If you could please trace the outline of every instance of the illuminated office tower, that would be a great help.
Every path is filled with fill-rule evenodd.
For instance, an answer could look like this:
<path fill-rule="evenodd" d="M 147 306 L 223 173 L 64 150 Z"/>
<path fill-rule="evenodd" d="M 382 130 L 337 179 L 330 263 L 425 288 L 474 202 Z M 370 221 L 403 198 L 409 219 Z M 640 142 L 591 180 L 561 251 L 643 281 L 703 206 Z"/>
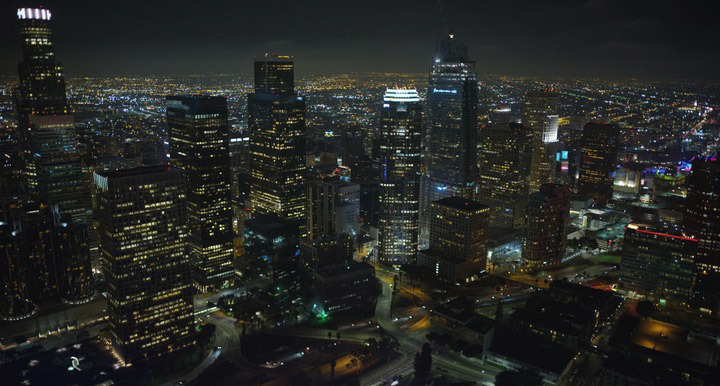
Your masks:
<path fill-rule="evenodd" d="M 532 131 L 519 123 L 501 123 L 481 129 L 478 162 L 479 176 L 476 191 L 476 200 L 490 207 L 490 227 L 518 230 L 524 228 L 527 202 L 528 202 L 528 179 L 530 166 L 532 137 Z"/>
<path fill-rule="evenodd" d="M 17 230 L 8 222 L 0 221 L 0 290 L 3 295 L 0 299 L 0 319 L 10 320 L 28 317 L 35 310 L 35 303 L 31 300 L 30 289 L 33 283 L 29 283 L 26 279 L 29 267 L 24 253 L 25 235 Z"/>
<path fill-rule="evenodd" d="M 94 182 L 98 190 L 97 196 L 98 206 L 96 217 L 99 224 L 101 252 L 107 280 L 110 330 L 113 343 L 127 362 L 147 360 L 194 344 L 192 332 L 194 327 L 192 281 L 190 263 L 186 256 L 187 228 L 186 178 L 181 170 L 168 166 L 149 166 L 139 168 L 115 171 L 98 172 L 94 174 Z"/>
<path fill-rule="evenodd" d="M 530 195 L 527 210 L 525 237 L 523 245 L 522 256 L 526 264 L 531 268 L 541 268 L 555 266 L 561 263 L 565 250 L 567 234 L 566 229 L 569 221 L 570 193 L 568 186 L 555 184 L 545 184 L 540 186 L 540 190 Z"/>
<path fill-rule="evenodd" d="M 578 194 L 592 196 L 596 203 L 604 205 L 612 198 L 613 192 L 614 173 L 617 162 L 617 145 L 619 132 L 618 127 L 612 124 L 589 122 L 584 127 L 582 132 L 580 165 L 579 169 L 578 188 Z"/>
<path fill-rule="evenodd" d="M 558 94 L 550 90 L 529 91 L 526 95 L 522 123 L 533 131 L 533 139 L 529 185 L 530 193 L 537 192 L 541 184 L 553 183 L 555 176 L 555 161 L 558 138 Z"/>
<path fill-rule="evenodd" d="M 458 196 L 453 196 L 433 202 L 431 206 L 430 245 L 429 249 L 418 252 L 418 264 L 432 269 L 437 276 L 454 283 L 466 281 L 472 277 L 485 271 L 487 260 L 488 227 L 489 217 L 489 207 L 476 201 L 469 200 Z"/>
<path fill-rule="evenodd" d="M 87 228 L 84 224 L 73 223 L 68 215 L 59 218 L 55 225 L 54 234 L 55 263 L 58 274 L 58 289 L 61 297 L 70 303 L 81 303 L 89 301 L 93 295 L 93 281 Z"/>
<path fill-rule="evenodd" d="M 252 170 L 250 195 L 253 212 L 257 214 L 273 214 L 284 220 L 296 221 L 304 227 L 306 202 L 304 178 L 305 168 L 305 97 L 296 95 L 292 89 L 292 60 L 287 58 L 283 66 L 269 65 L 277 62 L 259 60 L 261 64 L 256 61 L 256 92 L 248 95 L 248 123 L 250 162 Z"/>
<path fill-rule="evenodd" d="M 477 174 L 477 120 L 478 86 L 474 61 L 469 60 L 467 46 L 458 40 L 450 33 L 447 38 L 440 41 L 437 48 L 436 57 L 430 71 L 427 94 L 427 120 L 428 124 L 425 141 L 424 172 L 420 212 L 420 245 L 427 246 L 429 239 L 430 211 L 431 203 L 445 197 L 453 196 L 472 197 Z"/>
<path fill-rule="evenodd" d="M 30 115 L 47 115 L 68 114 L 70 110 L 67 101 L 62 66 L 56 61 L 51 26 L 51 13 L 48 9 L 40 8 L 19 8 L 17 14 L 20 24 L 22 55 L 23 59 L 18 66 L 20 82 L 15 93 L 15 99 L 20 137 L 20 142 L 29 139 Z"/>
<path fill-rule="evenodd" d="M 621 289 L 632 291 L 644 296 L 652 296 L 656 299 L 665 299 L 672 298 L 681 302 L 687 302 L 691 296 L 692 280 L 694 264 L 694 254 L 699 240 L 683 236 L 677 232 L 667 232 L 649 225 L 632 223 L 627 225 L 623 239 L 621 265 L 618 281 Z"/>
<path fill-rule="evenodd" d="M 417 255 L 418 241 L 418 222 L 421 151 L 422 109 L 420 99 L 415 89 L 387 89 L 384 96 L 379 133 L 380 187 L 379 222 L 378 226 L 379 238 L 378 256 L 381 261 L 393 264 L 414 263 Z"/>
<path fill-rule="evenodd" d="M 701 310 L 714 315 L 718 314 L 720 303 L 720 163 L 715 156 L 697 157 L 692 161 L 691 173 L 688 179 L 687 190 L 687 196 L 685 200 L 685 212 L 683 218 L 684 231 L 686 235 L 698 240 L 697 250 L 695 258 L 695 284 L 693 290 L 693 303 Z"/>
<path fill-rule="evenodd" d="M 171 165 L 184 171 L 187 181 L 188 228 L 187 251 L 192 267 L 194 285 L 200 292 L 212 292 L 232 285 L 234 277 L 234 269 L 232 265 L 233 247 L 233 218 L 228 125 L 227 102 L 225 97 L 195 95 L 191 96 L 171 96 L 167 98 L 167 120 L 169 133 L 170 159 Z"/>
<path fill-rule="evenodd" d="M 264 92 L 279 95 L 283 95 L 294 94 L 294 64 L 292 56 L 282 55 L 271 55 L 266 53 L 262 58 L 256 58 L 254 65 L 254 70 L 255 92 L 260 93 Z"/>

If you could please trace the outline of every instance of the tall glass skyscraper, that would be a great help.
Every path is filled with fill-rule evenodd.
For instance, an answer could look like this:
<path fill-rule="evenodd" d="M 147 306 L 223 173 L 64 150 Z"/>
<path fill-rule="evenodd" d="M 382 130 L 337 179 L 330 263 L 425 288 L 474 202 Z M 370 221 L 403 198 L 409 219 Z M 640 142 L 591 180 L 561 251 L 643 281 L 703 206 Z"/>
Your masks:
<path fill-rule="evenodd" d="M 248 95 L 248 122 L 250 162 L 252 169 L 251 192 L 251 202 L 254 213 L 261 214 L 273 214 L 284 220 L 304 222 L 306 205 L 304 180 L 305 166 L 305 98 L 297 95 L 292 88 L 292 59 L 285 59 L 282 66 L 265 60 L 255 66 L 255 92 Z"/>
<path fill-rule="evenodd" d="M 271 55 L 266 53 L 262 58 L 256 58 L 254 65 L 254 76 L 255 92 L 265 92 L 273 94 L 282 95 L 290 94 L 294 93 L 294 62 L 292 56 L 282 55 Z"/>
<path fill-rule="evenodd" d="M 167 120 L 169 132 L 171 164 L 184 171 L 187 179 L 187 193 L 189 228 L 189 233 L 187 246 L 189 259 L 192 263 L 194 285 L 200 292 L 207 292 L 230 286 L 233 282 L 234 272 L 231 259 L 233 254 L 233 212 L 232 208 L 228 118 L 227 113 L 227 101 L 225 97 L 195 95 L 191 96 L 172 96 L 167 98 Z"/>
<path fill-rule="evenodd" d="M 540 186 L 547 183 L 554 183 L 555 175 L 555 160 L 558 141 L 558 94 L 551 90 L 538 90 L 527 92 L 522 120 L 523 125 L 533 130 L 533 138 L 529 189 L 530 193 L 539 191 Z"/>
<path fill-rule="evenodd" d="M 381 261 L 393 264 L 415 263 L 418 246 L 418 223 L 421 152 L 422 110 L 420 99 L 415 89 L 388 89 L 384 96 L 381 114 L 381 126 L 379 131 L 380 187 L 379 224 L 379 245 L 378 256 Z"/>
<path fill-rule="evenodd" d="M 15 94 L 15 98 L 20 132 L 20 140 L 27 140 L 29 135 L 30 115 L 49 115 L 66 114 L 70 112 L 65 91 L 65 84 L 62 66 L 56 61 L 51 26 L 51 13 L 48 9 L 40 8 L 19 8 L 17 14 L 20 24 L 22 54 L 23 58 L 18 67 L 20 81 Z"/>
<path fill-rule="evenodd" d="M 157 357 L 193 344 L 193 293 L 190 263 L 186 256 L 187 222 L 186 178 L 181 170 L 167 166 L 149 166 L 140 168 L 94 173 L 94 182 L 98 191 L 97 196 L 98 205 L 96 217 L 99 223 L 101 254 L 107 280 L 108 310 L 112 341 L 126 362 L 140 361 Z"/>
<path fill-rule="evenodd" d="M 427 131 L 425 141 L 424 172 L 420 221 L 420 245 L 427 246 L 429 239 L 429 220 L 431 203 L 440 199 L 451 196 L 472 197 L 477 174 L 477 115 L 478 89 L 475 62 L 469 60 L 467 46 L 456 39 L 452 33 L 438 43 L 436 57 L 430 71 L 427 94 Z"/>
<path fill-rule="evenodd" d="M 91 223 L 91 212 L 90 195 L 77 150 L 77 138 L 74 118 L 68 105 L 62 66 L 56 61 L 51 26 L 51 11 L 41 8 L 19 8 L 17 14 L 20 24 L 22 59 L 18 66 L 19 84 L 14 94 L 18 121 L 18 132 L 17 143 L 22 151 L 23 178 L 27 196 L 36 203 L 57 207 L 59 213 L 70 215 L 75 223 L 87 226 L 91 253 L 95 257 L 97 253 L 97 237 Z"/>

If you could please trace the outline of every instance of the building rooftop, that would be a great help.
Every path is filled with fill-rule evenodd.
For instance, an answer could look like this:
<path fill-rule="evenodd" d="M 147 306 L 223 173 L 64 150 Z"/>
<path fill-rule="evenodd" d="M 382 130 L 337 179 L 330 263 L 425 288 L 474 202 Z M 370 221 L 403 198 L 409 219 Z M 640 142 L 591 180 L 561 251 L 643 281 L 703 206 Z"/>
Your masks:
<path fill-rule="evenodd" d="M 434 204 L 438 204 L 449 207 L 465 211 L 473 212 L 481 210 L 489 210 L 489 206 L 480 203 L 476 201 L 470 200 L 457 196 L 452 196 L 434 202 Z"/>
<path fill-rule="evenodd" d="M 175 172 L 180 172 L 180 170 L 170 166 L 171 165 L 157 165 L 153 166 L 145 166 L 129 169 L 116 170 L 104 171 L 99 171 L 95 173 L 109 179 L 129 177 L 152 174 L 174 171 Z"/>

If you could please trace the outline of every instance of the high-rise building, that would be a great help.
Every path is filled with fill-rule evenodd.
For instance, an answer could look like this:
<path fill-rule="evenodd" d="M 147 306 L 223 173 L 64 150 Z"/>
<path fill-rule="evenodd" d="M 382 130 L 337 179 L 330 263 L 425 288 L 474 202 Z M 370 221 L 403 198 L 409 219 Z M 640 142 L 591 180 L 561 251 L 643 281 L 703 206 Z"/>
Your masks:
<path fill-rule="evenodd" d="M 531 155 L 532 131 L 520 124 L 514 123 L 503 123 L 482 128 L 480 135 L 481 147 L 478 159 L 479 176 L 475 196 L 477 201 L 490 207 L 490 227 L 519 230 L 524 228 L 527 202 L 528 198 L 528 181 Z"/>
<path fill-rule="evenodd" d="M 466 281 L 473 276 L 485 272 L 487 259 L 488 227 L 490 208 L 486 205 L 457 196 L 452 196 L 433 202 L 431 208 L 430 243 L 429 249 L 421 251 L 418 256 L 418 264 L 433 269 L 437 276 L 454 283 Z"/>
<path fill-rule="evenodd" d="M 571 195 L 568 187 L 564 185 L 552 184 L 545 184 L 540 186 L 540 190 L 530 195 L 527 211 L 525 234 L 525 239 L 523 245 L 522 256 L 528 266 L 532 268 L 538 268 L 555 266 L 561 263 L 565 252 Z"/>
<path fill-rule="evenodd" d="M 379 145 L 378 153 L 380 164 L 380 197 L 378 229 L 379 235 L 379 243 L 378 256 L 381 261 L 393 264 L 413 263 L 416 259 L 418 246 L 418 223 L 421 150 L 421 135 L 423 119 L 421 101 L 415 89 L 388 89 L 384 95 L 378 141 Z"/>
<path fill-rule="evenodd" d="M 294 94 L 294 62 L 292 56 L 282 55 L 272 55 L 266 53 L 262 58 L 256 58 L 254 65 L 254 75 L 255 93 L 269 93 L 279 95 L 283 95 Z"/>
<path fill-rule="evenodd" d="M 297 95 L 292 88 L 292 58 L 283 58 L 282 66 L 271 61 L 256 60 L 256 92 L 248 95 L 248 123 L 250 162 L 252 169 L 251 192 L 251 202 L 254 213 L 261 214 L 273 214 L 282 219 L 304 223 L 306 202 L 304 181 L 305 165 L 305 98 Z"/>
<path fill-rule="evenodd" d="M 453 196 L 472 197 L 477 174 L 477 120 L 478 86 L 475 65 L 468 57 L 467 45 L 458 41 L 451 32 L 447 37 L 439 42 L 435 60 L 432 65 L 429 77 L 427 96 L 427 119 L 428 125 L 425 140 L 424 171 L 420 220 L 420 245 L 427 246 L 429 239 L 429 228 L 431 203 L 445 197 Z"/>
<path fill-rule="evenodd" d="M 149 359 L 193 345 L 193 291 L 190 262 L 186 255 L 187 220 L 186 179 L 181 170 L 168 166 L 150 166 L 133 169 L 94 173 L 94 182 L 98 190 L 97 196 L 98 206 L 96 216 L 99 225 L 101 252 L 107 280 L 108 308 L 112 341 L 126 362 Z"/>
<path fill-rule="evenodd" d="M 325 266 L 351 261 L 353 258 L 353 241 L 349 234 L 342 233 L 335 233 L 330 235 L 307 241 L 301 243 L 301 250 L 302 262 L 305 268 L 311 271 L 314 271 Z"/>
<path fill-rule="evenodd" d="M 233 285 L 234 271 L 232 264 L 233 248 L 233 218 L 228 125 L 227 102 L 225 97 L 194 95 L 192 96 L 171 96 L 167 98 L 167 120 L 169 133 L 170 159 L 171 165 L 184 171 L 187 182 L 188 227 L 187 254 L 192 266 L 194 285 L 200 292 L 209 292 Z"/>
<path fill-rule="evenodd" d="M 623 243 L 620 274 L 618 279 L 620 288 L 657 299 L 665 299 L 672 298 L 685 303 L 690 300 L 693 274 L 695 249 L 698 243 L 697 239 L 682 236 L 679 232 L 666 232 L 648 225 L 632 223 L 626 227 Z"/>
<path fill-rule="evenodd" d="M 51 207 L 44 205 L 19 205 L 13 204 L 7 219 L 0 222 L 0 287 L 5 295 L 0 300 L 0 318 L 16 319 L 28 316 L 34 311 L 36 305 L 47 300 L 60 298 L 69 303 L 84 303 L 93 297 L 93 285 L 86 225 L 73 223 L 70 215 L 58 215 L 57 206 Z"/>
<path fill-rule="evenodd" d="M 335 207 L 336 203 L 336 185 L 334 180 L 316 179 L 308 179 L 307 184 L 307 236 L 309 240 L 313 240 L 335 233 L 336 227 Z"/>
<path fill-rule="evenodd" d="M 592 196 L 596 203 L 603 205 L 612 198 L 615 167 L 617 163 L 617 145 L 619 132 L 616 125 L 604 123 L 588 122 L 584 127 L 582 132 L 580 165 L 579 169 L 578 188 L 578 194 Z"/>
<path fill-rule="evenodd" d="M 72 216 L 74 222 L 89 226 L 91 222 L 91 203 L 90 192 L 85 182 L 85 177 L 82 164 L 77 153 L 77 141 L 73 116 L 69 115 L 33 115 L 29 116 L 30 132 L 29 137 L 26 143 L 30 154 L 26 158 L 25 168 L 30 196 L 37 202 L 51 206 L 56 204 L 60 213 Z"/>
<path fill-rule="evenodd" d="M 537 192 L 541 184 L 553 183 L 555 176 L 555 161 L 558 138 L 558 94 L 551 90 L 538 90 L 527 92 L 522 119 L 522 124 L 533 131 L 533 138 L 530 177 L 530 193 Z"/>
<path fill-rule="evenodd" d="M 280 301 L 291 300 L 295 298 L 300 287 L 299 271 L 300 267 L 300 229 L 297 222 L 284 220 L 272 215 L 259 215 L 245 221 L 244 232 L 244 241 L 245 257 L 249 263 L 266 263 L 267 275 L 272 279 L 272 287 L 269 291 Z"/>
<path fill-rule="evenodd" d="M 15 94 L 20 141 L 25 141 L 29 139 L 30 115 L 64 115 L 70 112 L 66 97 L 65 82 L 63 74 L 63 67 L 56 61 L 51 24 L 52 13 L 47 9 L 39 7 L 37 8 L 19 8 L 17 14 L 20 24 L 22 54 L 23 60 L 18 64 L 20 82 Z"/>
<path fill-rule="evenodd" d="M 685 200 L 685 212 L 683 218 L 684 235 L 698 240 L 695 261 L 693 297 L 692 302 L 704 312 L 717 315 L 720 311 L 720 163 L 716 156 L 707 156 L 703 157 L 696 157 L 692 162 L 690 175 L 687 181 L 687 196 Z"/>

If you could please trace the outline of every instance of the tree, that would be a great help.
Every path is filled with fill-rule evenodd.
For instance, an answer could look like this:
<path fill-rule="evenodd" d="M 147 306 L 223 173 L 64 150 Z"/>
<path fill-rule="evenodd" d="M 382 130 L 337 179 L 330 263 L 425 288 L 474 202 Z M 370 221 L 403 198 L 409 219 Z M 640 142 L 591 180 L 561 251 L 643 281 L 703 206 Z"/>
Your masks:
<path fill-rule="evenodd" d="M 416 354 L 414 362 L 415 377 L 419 379 L 425 379 L 429 375 L 432 365 L 432 350 L 429 344 L 425 343 L 422 347 L 422 350 Z"/>
<path fill-rule="evenodd" d="M 336 332 L 336 338 L 338 342 L 340 341 L 341 337 L 341 336 L 340 332 Z"/>
<path fill-rule="evenodd" d="M 655 309 L 655 308 L 652 302 L 648 300 L 643 300 L 638 302 L 637 307 L 637 311 L 639 315 L 643 318 L 646 318 L 652 315 Z"/>
<path fill-rule="evenodd" d="M 495 379 L 495 386 L 542 386 L 543 382 L 541 377 L 536 370 L 522 369 L 518 371 L 507 370 L 498 374 Z"/>
<path fill-rule="evenodd" d="M 328 331 L 328 339 L 331 340 L 332 338 L 332 332 L 330 331 Z"/>

